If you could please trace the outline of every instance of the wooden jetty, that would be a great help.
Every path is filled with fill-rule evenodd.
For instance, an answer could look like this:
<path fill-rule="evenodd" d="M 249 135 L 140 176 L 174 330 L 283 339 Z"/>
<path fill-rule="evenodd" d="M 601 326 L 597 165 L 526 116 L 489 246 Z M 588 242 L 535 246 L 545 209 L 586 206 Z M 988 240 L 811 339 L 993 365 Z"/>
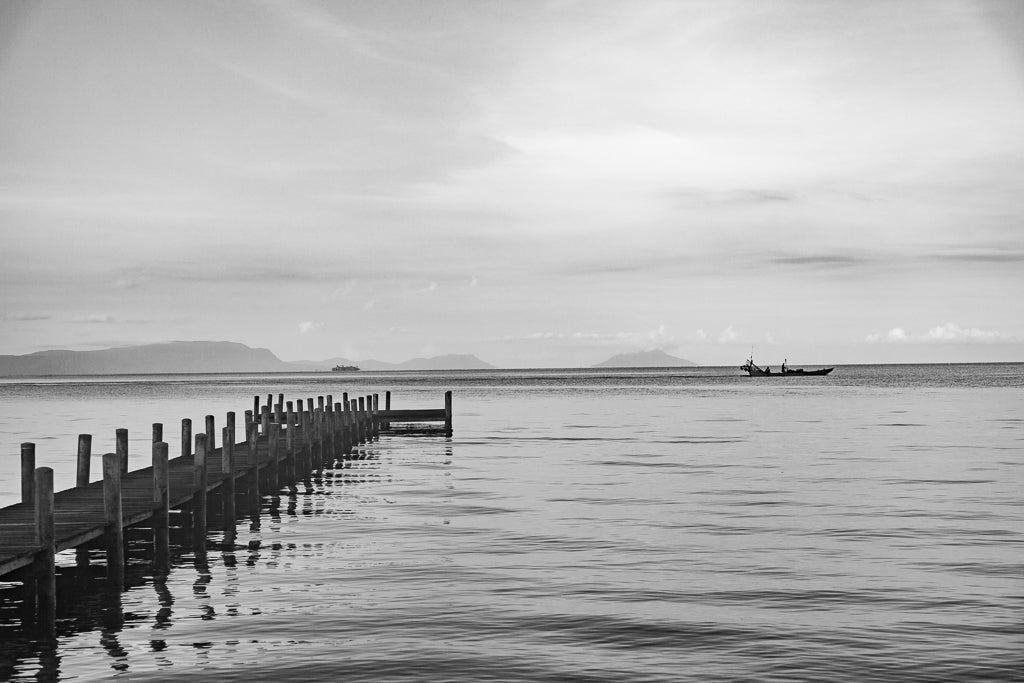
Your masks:
<path fill-rule="evenodd" d="M 116 430 L 116 452 L 102 455 L 102 480 L 91 481 L 91 435 L 79 436 L 76 487 L 54 493 L 52 468 L 35 467 L 35 444 L 25 443 L 21 447 L 22 502 L 0 509 L 0 580 L 34 581 L 38 612 L 43 619 L 55 611 L 55 554 L 102 538 L 106 547 L 108 579 L 118 586 L 124 586 L 125 552 L 124 529 L 144 522 L 153 529 L 154 557 L 159 571 L 168 571 L 170 511 L 178 508 L 186 516 L 197 538 L 205 537 L 210 493 L 218 492 L 226 519 L 235 520 L 238 500 L 258 511 L 264 496 L 271 496 L 271 506 L 286 487 L 294 493 L 295 484 L 351 455 L 354 447 L 377 438 L 383 432 L 419 433 L 426 430 L 452 436 L 452 392 L 447 391 L 444 408 L 392 410 L 390 392 L 386 392 L 384 409 L 380 409 L 377 394 L 349 398 L 347 392 L 337 403 L 331 395 L 288 402 L 280 393 L 275 404 L 271 393 L 264 404 L 259 396 L 254 397 L 253 409 L 245 411 L 244 440 L 236 442 L 235 413 L 227 413 L 225 425 L 218 436 L 213 415 L 206 415 L 204 429 L 193 434 L 192 420 L 183 419 L 181 425 L 180 455 L 171 459 L 161 424 L 153 424 L 152 465 L 129 472 L 127 430 Z"/>

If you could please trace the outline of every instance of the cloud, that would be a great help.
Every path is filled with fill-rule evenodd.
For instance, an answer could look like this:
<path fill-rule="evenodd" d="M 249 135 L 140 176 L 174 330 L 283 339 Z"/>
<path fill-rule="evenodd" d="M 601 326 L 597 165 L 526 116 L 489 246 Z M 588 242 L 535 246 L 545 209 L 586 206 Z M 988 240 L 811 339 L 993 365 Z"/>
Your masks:
<path fill-rule="evenodd" d="M 52 318 L 52 316 L 47 314 L 36 314 L 18 311 L 10 313 L 0 314 L 0 320 L 9 321 L 31 321 L 48 320 Z"/>
<path fill-rule="evenodd" d="M 110 324 L 119 322 L 115 317 L 108 314 L 86 314 L 73 317 L 71 321 L 76 323 L 97 324 Z"/>
<path fill-rule="evenodd" d="M 657 347 L 661 348 L 675 344 L 676 339 L 674 335 L 667 331 L 665 325 L 659 325 L 659 327 L 648 332 L 646 336 L 649 341 Z"/>
<path fill-rule="evenodd" d="M 740 338 L 730 325 L 720 332 L 718 338 L 719 343 L 727 344 L 737 342 Z"/>
<path fill-rule="evenodd" d="M 976 328 L 963 328 L 952 321 L 944 324 L 930 328 L 927 332 L 919 334 L 912 333 L 901 327 L 892 328 L 886 333 L 874 333 L 867 336 L 866 341 L 870 343 L 938 343 L 961 342 L 995 342 L 1008 340 L 1008 336 L 996 331 L 987 331 Z"/>
<path fill-rule="evenodd" d="M 300 334 L 304 334 L 317 331 L 324 327 L 324 323 L 316 321 L 301 321 L 298 326 Z"/>

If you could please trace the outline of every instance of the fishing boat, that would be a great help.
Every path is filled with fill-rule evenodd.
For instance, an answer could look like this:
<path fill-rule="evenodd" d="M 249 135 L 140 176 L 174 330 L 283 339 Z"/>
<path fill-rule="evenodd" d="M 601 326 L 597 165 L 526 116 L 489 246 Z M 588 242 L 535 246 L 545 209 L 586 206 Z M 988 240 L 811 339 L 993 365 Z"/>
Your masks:
<path fill-rule="evenodd" d="M 353 372 L 361 370 L 358 366 L 348 365 L 337 365 L 332 368 L 332 372 Z"/>
<path fill-rule="evenodd" d="M 747 372 L 749 376 L 766 377 L 821 376 L 828 375 L 834 368 L 831 367 L 822 369 L 812 370 L 807 370 L 800 368 L 796 369 L 788 368 L 785 361 L 783 363 L 779 372 L 772 372 L 770 366 L 762 368 L 754 363 L 751 356 L 744 364 L 740 366 L 741 370 Z"/>

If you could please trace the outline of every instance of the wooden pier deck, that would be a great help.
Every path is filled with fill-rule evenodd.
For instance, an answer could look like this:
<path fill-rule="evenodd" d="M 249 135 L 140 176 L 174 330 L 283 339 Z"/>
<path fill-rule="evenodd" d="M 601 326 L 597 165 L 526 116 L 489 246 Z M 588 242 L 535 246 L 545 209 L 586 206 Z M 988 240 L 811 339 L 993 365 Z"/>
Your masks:
<path fill-rule="evenodd" d="M 399 425 L 432 423 L 434 430 L 452 436 L 451 392 L 446 392 L 444 409 L 391 410 L 388 391 L 385 410 L 378 409 L 377 395 L 334 403 L 329 395 L 325 406 L 323 398 L 298 400 L 295 407 L 281 396 L 278 405 L 260 407 L 260 397 L 255 397 L 254 410 L 245 412 L 244 441 L 235 442 L 234 413 L 230 413 L 220 435 L 215 434 L 213 416 L 206 416 L 206 432 L 192 433 L 190 420 L 182 420 L 181 455 L 169 459 L 167 445 L 162 439 L 162 425 L 154 425 L 153 465 L 127 472 L 127 446 L 122 453 L 104 454 L 104 479 L 88 482 L 90 455 L 80 439 L 78 486 L 54 494 L 50 468 L 34 468 L 34 445 L 24 444 L 22 450 L 22 502 L 0 509 L 0 579 L 25 569 L 42 580 L 41 594 L 44 599 L 53 580 L 55 554 L 107 536 L 109 573 L 123 569 L 123 529 L 144 522 L 153 524 L 156 545 L 167 544 L 168 513 L 171 508 L 188 510 L 198 531 L 205 534 L 207 494 L 218 490 L 223 494 L 226 516 L 234 517 L 236 498 L 245 498 L 258 508 L 261 497 L 273 496 L 351 453 L 354 446 L 376 438 L 383 431 L 401 431 Z M 220 447 L 209 448 L 214 441 L 222 442 Z"/>

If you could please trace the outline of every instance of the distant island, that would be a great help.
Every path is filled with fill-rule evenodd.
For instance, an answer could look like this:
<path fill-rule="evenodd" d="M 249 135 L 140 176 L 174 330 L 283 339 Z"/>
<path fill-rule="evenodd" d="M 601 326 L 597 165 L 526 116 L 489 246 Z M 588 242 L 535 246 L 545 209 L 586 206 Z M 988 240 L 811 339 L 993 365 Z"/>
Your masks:
<path fill-rule="evenodd" d="M 633 368 L 656 367 L 694 367 L 698 365 L 686 359 L 675 357 L 661 350 L 651 350 L 641 352 L 618 354 L 592 367 L 599 368 Z"/>
<path fill-rule="evenodd" d="M 98 375 L 116 374 L 213 373 L 330 371 L 336 367 L 376 371 L 391 370 L 433 370 L 490 369 L 495 367 L 471 355 L 446 355 L 429 358 L 416 358 L 400 363 L 389 363 L 370 359 L 356 361 L 340 358 L 317 361 L 283 361 L 267 349 L 250 347 L 236 342 L 190 341 L 175 341 L 162 343 L 85 351 L 51 350 L 22 355 L 0 355 L 0 376 Z"/>

